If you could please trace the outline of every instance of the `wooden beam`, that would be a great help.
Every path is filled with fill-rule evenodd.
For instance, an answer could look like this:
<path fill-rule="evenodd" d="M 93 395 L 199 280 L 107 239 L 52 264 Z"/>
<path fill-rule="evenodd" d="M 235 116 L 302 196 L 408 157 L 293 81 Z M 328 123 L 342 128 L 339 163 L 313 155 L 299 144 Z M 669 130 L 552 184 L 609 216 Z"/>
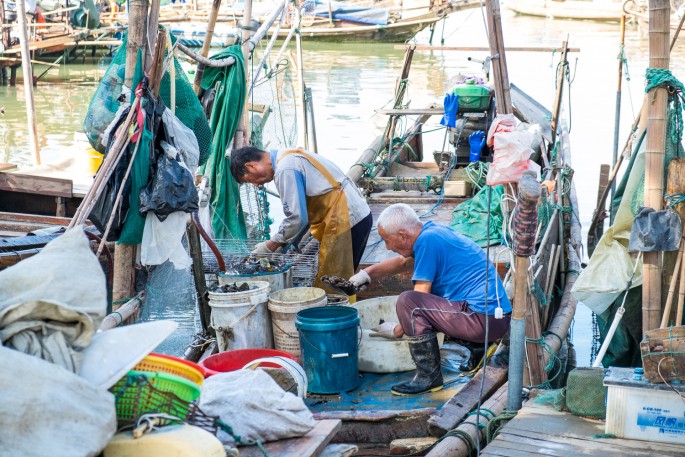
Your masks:
<path fill-rule="evenodd" d="M 73 184 L 71 180 L 49 177 L 0 172 L 0 190 L 33 194 L 38 194 L 59 197 L 66 197 L 71 198 L 73 195 Z"/>
<path fill-rule="evenodd" d="M 459 46 L 455 47 L 451 46 L 437 46 L 417 45 L 414 50 L 421 51 L 481 51 L 486 52 L 490 50 L 488 47 L 476 46 Z M 544 52 L 546 53 L 559 51 L 559 48 L 549 47 L 507 47 L 504 49 L 508 52 Z M 568 48 L 566 52 L 580 52 L 580 48 Z M 407 45 L 395 45 L 393 49 L 405 49 Z"/>
<path fill-rule="evenodd" d="M 487 398 L 506 382 L 508 367 L 500 364 L 491 359 L 486 366 L 485 370 L 481 369 L 456 395 L 449 400 L 434 414 L 428 420 L 428 429 L 431 435 L 436 436 L 441 436 L 453 429 L 464 420 L 467 415 L 477 407 L 479 401 L 482 401 L 481 394 L 481 383 L 483 383 L 482 397 Z"/>

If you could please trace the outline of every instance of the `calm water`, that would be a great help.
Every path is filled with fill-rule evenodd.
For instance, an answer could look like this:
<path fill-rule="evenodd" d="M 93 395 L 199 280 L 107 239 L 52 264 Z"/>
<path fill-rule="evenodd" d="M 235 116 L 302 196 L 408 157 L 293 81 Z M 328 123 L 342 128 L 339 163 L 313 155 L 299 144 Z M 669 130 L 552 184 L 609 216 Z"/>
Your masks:
<path fill-rule="evenodd" d="M 529 46 L 559 47 L 566 38 L 572 48 L 580 48 L 580 52 L 570 54 L 572 84 L 565 114 L 570 118 L 575 180 L 580 204 L 579 213 L 585 234 L 596 202 L 600 163 L 611 163 L 618 64 L 619 24 L 578 21 L 566 21 L 516 16 L 503 9 L 503 28 L 505 45 L 514 47 Z M 387 44 L 310 44 L 305 41 L 304 63 L 307 83 L 313 92 L 315 117 L 320 153 L 334 160 L 346 170 L 385 125 L 386 118 L 373 112 L 390 101 L 403 61 L 404 51 Z M 72 144 L 74 132 L 79 130 L 91 96 L 106 67 L 106 61 L 99 64 L 74 64 L 49 72 L 37 89 L 35 95 L 43 157 L 45 162 L 59 158 L 61 151 Z M 484 59 L 486 52 L 423 51 L 415 53 L 406 100 L 419 108 L 440 100 L 459 70 L 477 73 L 479 65 L 467 62 L 467 57 Z M 0 120 L 0 162 L 11 162 L 25 168 L 31 164 L 24 113 L 23 86 L 0 88 L 0 106 L 4 106 L 5 114 Z M 506 55 L 510 80 L 548 107 L 553 104 L 556 56 L 552 53 L 510 52 Z M 623 81 L 621 146 L 634 116 L 642 103 L 645 70 L 648 63 L 648 43 L 646 34 L 629 25 L 626 34 L 626 53 L 630 81 Z M 444 36 L 446 46 L 488 46 L 481 10 L 472 10 L 453 14 L 436 32 L 435 44 Z M 590 339 L 590 312 L 580 305 L 574 332 L 579 365 L 589 363 Z M 681 80 L 685 79 L 685 47 L 681 43 L 671 55 L 671 70 Z M 429 36 L 427 30 L 416 37 L 419 43 L 426 44 Z"/>

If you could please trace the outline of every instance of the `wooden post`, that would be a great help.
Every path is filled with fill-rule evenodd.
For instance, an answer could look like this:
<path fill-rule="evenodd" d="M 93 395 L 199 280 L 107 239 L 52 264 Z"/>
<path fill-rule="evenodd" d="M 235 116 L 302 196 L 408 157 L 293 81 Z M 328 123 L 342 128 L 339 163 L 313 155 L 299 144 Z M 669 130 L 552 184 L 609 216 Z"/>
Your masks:
<path fill-rule="evenodd" d="M 510 91 L 510 86 L 506 62 L 505 49 L 503 41 L 499 0 L 490 0 L 485 2 L 490 51 L 492 60 L 492 69 L 496 102 L 497 114 L 509 114 L 513 112 Z"/>
<path fill-rule="evenodd" d="M 304 71 L 301 34 L 299 30 L 296 33 L 296 54 L 298 71 L 297 75 L 298 79 L 297 83 L 300 100 L 300 109 L 297 114 L 298 126 L 298 145 L 304 147 L 306 150 L 309 146 L 308 141 L 306 114 L 306 98 L 304 76 Z M 298 29 L 301 25 L 301 4 L 300 0 L 294 0 L 294 4 L 296 12 L 296 22 Z"/>
<path fill-rule="evenodd" d="M 21 50 L 24 88 L 26 103 L 26 107 L 30 145 L 33 152 L 35 165 L 40 165 L 41 162 L 38 142 L 38 138 L 35 114 L 35 108 L 33 92 L 33 74 L 29 46 L 29 42 L 26 19 L 25 5 L 24 1 L 18 1 L 16 4 L 19 28 L 19 34 Z"/>
<path fill-rule="evenodd" d="M 151 0 L 147 33 L 147 46 L 145 46 L 145 50 L 144 65 L 145 71 L 149 71 L 152 64 L 152 59 L 151 50 L 155 48 L 159 25 L 160 4 L 160 0 Z"/>
<path fill-rule="evenodd" d="M 242 115 L 234 136 L 233 147 L 234 150 L 249 144 L 251 132 L 251 127 L 249 107 L 249 101 L 246 97 Z M 251 24 L 252 14 L 252 0 L 246 0 L 243 14 L 242 47 L 244 60 L 246 67 L 249 60 L 251 51 L 250 46 L 250 32 L 249 28 Z M 249 76 L 246 70 L 246 79 L 248 85 L 249 83 Z"/>
<path fill-rule="evenodd" d="M 674 299 L 676 282 L 680 272 L 683 253 L 685 249 L 685 242 L 682 238 L 679 252 L 668 252 L 664 254 L 663 269 L 663 276 L 662 289 L 668 286 L 668 292 L 664 307 L 660 328 L 664 328 L 668 326 L 670 322 L 675 322 L 675 325 L 682 325 L 674 319 L 671 319 L 672 304 Z M 669 164 L 668 169 L 666 189 L 667 194 L 680 194 L 685 193 L 685 159 L 681 158 L 674 158 Z M 685 221 L 685 204 L 681 203 L 673 207 L 683 221 Z M 682 234 L 685 236 L 685 229 Z"/>
<path fill-rule="evenodd" d="M 647 93 L 648 101 L 647 119 L 648 125 L 646 140 L 645 159 L 644 206 L 659 210 L 663 208 L 663 195 L 664 185 L 663 180 L 667 118 L 668 91 L 666 86 L 653 88 Z M 662 298 L 660 254 L 656 252 L 644 252 L 643 257 L 642 317 L 643 333 L 659 327 L 661 319 L 661 310 Z M 668 0 L 649 0 L 649 49 L 650 55 L 649 64 L 650 68 L 669 68 L 670 5 Z"/>
<path fill-rule="evenodd" d="M 128 34 L 124 85 L 133 91 L 132 82 L 134 74 L 139 50 L 144 50 L 147 36 L 147 16 L 148 4 L 147 0 L 129 0 Z M 134 271 L 133 267 L 136 255 L 136 245 L 118 244 L 115 250 L 114 260 L 113 301 L 122 300 L 134 295 Z M 133 98 L 133 92 L 130 97 Z"/>
<path fill-rule="evenodd" d="M 551 130 L 551 145 L 554 146 L 556 139 L 557 131 L 559 123 L 559 118 L 563 94 L 563 86 L 565 67 L 567 61 L 568 51 L 568 41 L 563 41 L 562 46 L 560 60 L 559 64 L 557 68 L 557 73 L 556 77 L 558 86 L 555 94 L 555 98 L 552 111 Z"/>
<path fill-rule="evenodd" d="M 213 0 L 212 8 L 209 15 L 207 29 L 201 52 L 202 57 L 208 57 L 211 42 L 221 3 L 221 0 Z M 199 62 L 196 70 L 193 88 L 196 94 L 199 95 L 201 83 L 204 71 L 205 65 Z"/>
<path fill-rule="evenodd" d="M 9 48 L 11 40 L 10 35 L 10 28 L 3 27 L 0 37 L 0 41 L 5 49 Z M 5 4 L 4 0 L 0 0 L 0 24 L 5 25 L 5 19 L 6 21 L 5 12 Z"/>

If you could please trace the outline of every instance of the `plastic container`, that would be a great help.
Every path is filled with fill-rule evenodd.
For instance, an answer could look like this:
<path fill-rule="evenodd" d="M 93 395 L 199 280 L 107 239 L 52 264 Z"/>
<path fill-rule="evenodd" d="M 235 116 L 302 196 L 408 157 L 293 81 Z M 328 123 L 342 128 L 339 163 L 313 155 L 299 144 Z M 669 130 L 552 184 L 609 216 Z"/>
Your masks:
<path fill-rule="evenodd" d="M 246 365 L 258 359 L 269 357 L 284 357 L 296 361 L 295 357 L 287 352 L 273 349 L 264 349 L 253 348 L 249 349 L 244 349 L 228 351 L 212 355 L 201 361 L 200 364 L 206 371 L 208 377 L 218 373 L 235 371 L 241 369 Z M 272 363 L 265 363 L 259 366 L 270 368 L 280 368 L 280 366 Z"/>
<path fill-rule="evenodd" d="M 484 111 L 488 109 L 491 99 L 490 89 L 481 85 L 469 84 L 467 80 L 467 84 L 458 84 L 453 90 L 453 94 L 459 95 L 458 104 L 458 112 L 463 112 Z"/>
<path fill-rule="evenodd" d="M 298 312 L 309 308 L 325 306 L 327 303 L 327 296 L 323 289 L 311 287 L 297 287 L 274 292 L 269 296 L 268 307 L 271 314 L 271 318 L 273 327 L 273 336 L 276 349 L 286 351 L 293 355 L 299 359 L 301 355 L 300 344 L 297 330 L 295 326 L 295 317 Z"/>
<path fill-rule="evenodd" d="M 115 395 L 117 416 L 120 421 L 133 421 L 143 414 L 148 413 L 163 413 L 184 419 L 188 414 L 190 403 L 198 398 L 200 394 L 200 388 L 197 384 L 180 377 L 165 373 L 153 373 L 137 371 L 131 371 L 114 385 L 110 390 Z"/>
<path fill-rule="evenodd" d="M 220 351 L 250 348 L 273 348 L 273 339 L 270 318 L 267 308 L 267 304 L 270 290 L 269 282 L 261 281 L 243 281 L 252 286 L 256 286 L 256 288 L 241 292 L 221 293 L 209 292 L 209 304 L 211 308 L 211 326 L 215 329 L 217 336 L 217 343 Z"/>
<path fill-rule="evenodd" d="M 291 267 L 289 265 L 286 270 L 278 272 L 268 272 L 251 275 L 233 275 L 224 273 L 220 273 L 218 276 L 219 285 L 256 281 L 264 281 L 268 283 L 272 292 L 292 287 L 293 283 Z"/>
<path fill-rule="evenodd" d="M 327 306 L 302 310 L 297 313 L 295 324 L 298 329 L 304 367 L 308 381 L 308 392 L 320 394 L 335 394 L 357 388 L 360 382 L 358 364 L 359 336 L 358 329 L 359 319 L 357 310 L 353 307 L 337 306 Z"/>
<path fill-rule="evenodd" d="M 382 373 L 389 373 L 409 371 L 416 369 L 409 351 L 408 339 L 391 340 L 377 337 L 370 337 L 371 328 L 378 326 L 381 320 L 385 322 L 399 322 L 396 310 L 396 303 L 398 296 L 386 296 L 358 301 L 354 307 L 358 310 L 362 331 L 361 342 L 359 352 L 359 370 L 363 372 Z M 438 341 L 441 346 L 444 339 L 443 333 L 438 333 Z"/>
<path fill-rule="evenodd" d="M 182 360 L 171 356 L 166 356 L 159 354 L 151 354 L 147 356 L 132 369 L 138 371 L 158 373 L 166 373 L 181 377 L 197 384 L 201 385 L 204 379 L 203 373 L 200 367 L 191 362 Z"/>
<path fill-rule="evenodd" d="M 604 386 L 608 387 L 607 400 L 606 433 L 615 435 L 620 438 L 626 438 L 669 443 L 685 444 L 685 403 L 681 398 L 685 393 L 685 385 L 651 384 L 646 378 L 635 379 L 635 371 L 631 368 L 610 367 L 604 381 Z"/>

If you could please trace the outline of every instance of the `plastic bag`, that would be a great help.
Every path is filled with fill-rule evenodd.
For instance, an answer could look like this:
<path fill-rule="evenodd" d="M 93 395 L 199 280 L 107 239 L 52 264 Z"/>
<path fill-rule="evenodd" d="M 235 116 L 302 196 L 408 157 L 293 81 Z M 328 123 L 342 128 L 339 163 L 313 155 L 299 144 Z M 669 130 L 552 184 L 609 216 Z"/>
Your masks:
<path fill-rule="evenodd" d="M 494 144 L 494 134 L 502 132 L 509 132 L 514 131 L 519 123 L 518 119 L 512 114 L 498 114 L 493 121 L 493 122 L 488 131 L 487 138 L 487 145 L 492 148 Z"/>
<path fill-rule="evenodd" d="M 494 142 L 494 157 L 487 174 L 486 183 L 491 186 L 513 182 L 518 182 L 525 171 L 530 170 L 539 175 L 540 167 L 529 159 L 533 153 L 531 146 L 531 136 L 528 130 L 528 124 L 521 124 L 513 131 L 499 131 L 494 133 L 492 137 Z M 494 130 L 491 127 L 489 134 Z"/>
<path fill-rule="evenodd" d="M 190 171 L 180 162 L 175 158 L 170 156 L 168 152 L 164 152 L 158 157 L 154 174 L 148 184 L 141 192 L 139 213 L 143 216 L 150 211 L 158 217 L 160 221 L 164 221 L 169 214 L 178 211 L 189 213 L 197 210 L 199 198 L 194 183 L 194 179 Z M 170 147 L 163 147 L 170 152 L 174 152 L 176 148 Z"/>
<path fill-rule="evenodd" d="M 148 213 L 146 217 L 145 224 L 141 246 L 141 263 L 144 265 L 160 265 L 168 260 L 173 264 L 175 269 L 185 269 L 191 266 L 192 260 L 188 254 L 182 242 L 186 229 L 188 218 L 187 214 L 179 211 L 170 214 L 164 221 L 160 221 L 153 213 Z"/>
<path fill-rule="evenodd" d="M 674 251 L 678 250 L 682 235 L 682 224 L 679 215 L 674 211 L 670 209 L 660 211 L 656 211 L 652 208 L 646 207 L 642 207 L 633 222 L 628 245 L 628 251 L 633 252 L 640 251 L 645 252 Z"/>
<path fill-rule="evenodd" d="M 132 154 L 132 148 L 136 145 L 129 145 L 127 149 L 122 152 L 122 156 L 104 188 L 98 197 L 94 207 L 89 215 L 89 219 L 98 229 L 100 233 L 104 234 L 112 213 L 116 199 L 122 185 L 125 186 L 122 195 L 119 207 L 114 218 L 106 239 L 108 241 L 114 241 L 118 240 L 124 225 L 129 209 L 129 201 L 128 196 L 131 189 L 131 176 L 124 183 L 124 179 Z M 116 130 L 116 127 L 108 130 L 111 132 L 108 144 L 113 145 L 113 134 Z M 125 115 L 118 119 L 123 122 Z"/>

